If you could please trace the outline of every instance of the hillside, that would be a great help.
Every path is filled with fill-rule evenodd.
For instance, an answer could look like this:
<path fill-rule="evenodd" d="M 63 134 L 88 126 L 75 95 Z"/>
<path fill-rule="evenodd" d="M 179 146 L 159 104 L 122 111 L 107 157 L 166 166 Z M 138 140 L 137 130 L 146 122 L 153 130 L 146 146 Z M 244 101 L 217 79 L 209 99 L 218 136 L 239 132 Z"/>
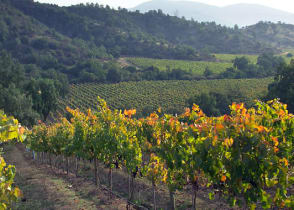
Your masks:
<path fill-rule="evenodd" d="M 13 7 L 42 24 L 47 26 L 51 30 L 55 31 L 73 40 L 81 40 L 90 46 L 101 47 L 114 57 L 118 57 L 122 54 L 131 55 L 156 57 L 159 58 L 166 57 L 171 58 L 192 59 L 199 60 L 196 50 L 189 47 L 170 43 L 163 39 L 144 33 L 135 25 L 127 19 L 129 17 L 120 17 L 125 16 L 123 11 L 119 11 L 113 10 L 108 7 L 104 8 L 100 8 L 99 6 L 86 6 L 80 5 L 66 8 L 53 5 L 36 3 L 29 0 L 14 0 L 12 1 L 4 1 L 7 7 Z"/>
<path fill-rule="evenodd" d="M 108 56 L 104 50 L 78 39 L 74 40 L 55 31 L 31 17 L 25 15 L 14 7 L 0 1 L 0 9 L 1 13 L 0 18 L 0 48 L 6 50 L 19 61 L 24 64 L 35 64 L 43 69 L 47 69 L 51 68 L 58 69 L 61 65 L 69 66 L 73 65 L 79 60 L 81 60 L 94 57 L 99 58 Z"/>
<path fill-rule="evenodd" d="M 284 24 L 280 23 L 276 24 L 267 22 L 260 22 L 256 24 L 245 28 L 244 27 L 243 31 L 254 39 L 260 42 L 262 42 L 272 46 L 273 47 L 281 48 L 285 48 L 294 47 L 294 25 L 288 24 Z"/>
<path fill-rule="evenodd" d="M 211 23 L 202 23 L 183 19 L 163 14 L 161 11 L 154 11 L 143 14 L 136 12 L 130 12 L 125 9 L 116 10 L 96 4 L 79 5 L 68 7 L 62 7 L 46 4 L 35 3 L 30 0 L 10 0 L 12 1 L 2 0 L 8 2 L 13 6 L 19 10 L 50 28 L 64 35 L 73 39 L 77 38 L 96 45 L 105 47 L 109 53 L 116 57 L 121 55 L 128 56 L 140 56 L 156 58 L 167 58 L 197 60 L 207 58 L 207 53 L 260 53 L 268 50 L 267 45 L 256 41 L 250 37 L 243 34 L 240 30 L 236 30 Z"/>
<path fill-rule="evenodd" d="M 277 22 L 279 21 L 291 24 L 294 24 L 294 14 L 268 7 L 256 4 L 236 4 L 228 6 L 223 7 L 219 7 L 197 2 L 187 1 L 156 0 L 152 0 L 141 4 L 131 10 L 139 10 L 142 12 L 147 12 L 150 10 L 156 10 L 161 9 L 165 13 L 171 15 L 175 15 L 179 17 L 183 16 L 188 19 L 194 18 L 193 19 L 201 22 L 214 21 L 219 24 L 230 26 L 234 26 L 236 24 L 240 26 L 246 26 L 255 24 L 261 21 L 266 21 Z"/>

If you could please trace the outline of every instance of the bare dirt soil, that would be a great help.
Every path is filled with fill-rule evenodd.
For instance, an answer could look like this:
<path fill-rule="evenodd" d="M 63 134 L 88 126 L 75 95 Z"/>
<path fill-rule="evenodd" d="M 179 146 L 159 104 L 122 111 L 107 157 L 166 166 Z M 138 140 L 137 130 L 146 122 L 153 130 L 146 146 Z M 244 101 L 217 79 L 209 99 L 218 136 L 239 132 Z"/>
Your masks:
<path fill-rule="evenodd" d="M 44 210 L 75 210 L 108 209 L 126 209 L 127 202 L 125 201 L 110 195 L 108 191 L 96 187 L 92 182 L 79 178 L 74 177 L 73 175 L 67 176 L 59 171 L 53 170 L 47 165 L 40 165 L 25 155 L 23 145 L 18 145 L 16 146 L 9 146 L 5 152 L 6 161 L 10 164 L 15 165 L 17 174 L 15 179 L 16 185 L 23 191 L 23 198 L 13 206 L 13 209 Z"/>

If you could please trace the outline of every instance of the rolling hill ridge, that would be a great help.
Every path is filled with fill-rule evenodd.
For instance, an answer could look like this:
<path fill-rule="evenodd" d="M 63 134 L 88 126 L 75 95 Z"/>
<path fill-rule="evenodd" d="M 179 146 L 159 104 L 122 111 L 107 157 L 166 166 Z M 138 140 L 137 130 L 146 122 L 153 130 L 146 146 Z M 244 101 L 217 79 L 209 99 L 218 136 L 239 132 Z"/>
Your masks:
<path fill-rule="evenodd" d="M 184 16 L 185 18 L 190 19 L 192 18 L 197 21 L 204 22 L 210 21 L 208 22 L 214 21 L 219 24 L 230 26 L 234 26 L 236 24 L 240 26 L 246 26 L 255 24 L 261 21 L 268 21 L 276 23 L 280 21 L 290 24 L 294 24 L 294 13 L 291 13 L 257 4 L 236 4 L 223 7 L 219 7 L 197 2 L 185 1 L 158 0 L 153 0 L 148 2 L 143 3 L 131 9 L 132 10 L 139 10 L 142 12 L 147 12 L 150 10 L 157 10 L 159 9 L 166 13 L 170 15 L 174 15 L 180 17 Z"/>

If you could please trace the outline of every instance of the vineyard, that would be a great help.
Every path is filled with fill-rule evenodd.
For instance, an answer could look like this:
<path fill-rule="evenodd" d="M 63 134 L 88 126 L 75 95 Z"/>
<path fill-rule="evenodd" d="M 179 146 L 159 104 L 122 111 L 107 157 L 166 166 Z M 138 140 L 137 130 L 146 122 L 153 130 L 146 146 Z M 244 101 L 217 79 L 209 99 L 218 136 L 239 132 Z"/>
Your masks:
<path fill-rule="evenodd" d="M 196 104 L 191 109 L 187 108 L 183 114 L 176 116 L 162 114 L 161 108 L 147 117 L 138 120 L 132 117 L 136 114 L 136 109 L 124 110 L 110 110 L 105 101 L 99 98 L 96 111 L 87 110 L 86 115 L 78 110 L 67 108 L 72 119 L 61 118 L 58 123 L 47 126 L 41 123 L 29 133 L 25 143 L 29 148 L 37 152 L 43 157 L 49 158 L 50 164 L 52 155 L 65 157 L 69 168 L 68 160 L 72 157 L 93 160 L 94 168 L 95 184 L 99 186 L 99 177 L 97 169 L 98 162 L 109 170 L 109 190 L 112 191 L 112 172 L 124 167 L 129 175 L 129 188 L 127 197 L 131 203 L 134 195 L 135 181 L 140 178 L 147 180 L 152 184 L 153 192 L 152 209 L 162 208 L 158 204 L 158 188 L 163 185 L 169 190 L 169 209 L 175 209 L 177 205 L 175 196 L 177 191 L 182 191 L 189 186 L 193 209 L 197 208 L 197 197 L 200 189 L 208 189 L 210 199 L 221 198 L 230 205 L 253 209 L 258 208 L 294 208 L 293 186 L 294 182 L 293 170 L 294 116 L 287 111 L 287 106 L 276 100 L 267 103 L 257 102 L 255 108 L 246 109 L 242 103 L 238 104 L 234 103 L 230 106 L 232 114 L 219 117 L 207 117 Z"/>
<path fill-rule="evenodd" d="M 228 68 L 233 66 L 232 62 L 231 61 L 227 62 L 218 62 L 196 61 L 190 61 L 178 60 L 158 59 L 142 58 L 138 57 L 135 57 L 131 58 L 127 58 L 127 61 L 132 64 L 140 68 L 144 68 L 152 66 L 159 68 L 159 70 L 163 71 L 175 69 L 181 69 L 195 74 L 196 75 L 203 75 L 203 74 L 206 69 L 207 68 L 211 70 L 214 74 L 222 73 L 223 72 Z"/>
<path fill-rule="evenodd" d="M 79 108 L 84 111 L 88 108 L 96 108 L 97 101 L 96 103 L 97 95 L 105 99 L 111 108 L 122 109 L 136 108 L 139 117 L 144 112 L 150 113 L 160 107 L 162 108 L 163 112 L 174 113 L 180 113 L 187 105 L 186 100 L 193 96 L 206 92 L 215 91 L 223 93 L 236 93 L 236 96 L 244 95 L 244 98 L 240 98 L 241 101 L 251 104 L 253 100 L 263 97 L 267 91 L 268 84 L 272 82 L 274 78 L 267 78 L 263 79 L 221 80 L 182 81 L 154 81 L 132 82 L 124 82 L 116 84 L 103 84 L 89 83 L 72 85 L 68 97 L 59 99 L 59 112 L 63 113 L 66 106 L 73 108 Z"/>
<path fill-rule="evenodd" d="M 230 63 L 237 57 L 243 57 L 243 56 L 247 58 L 250 62 L 251 63 L 256 64 L 257 62 L 258 55 L 254 55 L 240 54 L 215 54 L 213 55 L 217 58 L 216 59 L 222 62 L 226 62 Z"/>
<path fill-rule="evenodd" d="M 228 68 L 233 67 L 233 60 L 238 57 L 246 57 L 250 63 L 255 64 L 257 63 L 258 55 L 238 54 L 213 54 L 218 61 L 217 62 L 199 61 L 172 60 L 164 59 L 155 59 L 136 57 L 130 57 L 126 58 L 126 61 L 137 67 L 142 68 L 146 68 L 152 66 L 159 68 L 159 70 L 163 71 L 175 69 L 181 69 L 190 72 L 194 73 L 196 75 L 202 75 L 207 68 L 213 72 L 214 74 L 218 74 L 224 72 Z M 282 56 L 289 65 L 292 58 L 287 56 L 288 53 L 283 53 L 276 56 Z M 293 50 L 287 50 L 287 52 L 293 53 Z"/>

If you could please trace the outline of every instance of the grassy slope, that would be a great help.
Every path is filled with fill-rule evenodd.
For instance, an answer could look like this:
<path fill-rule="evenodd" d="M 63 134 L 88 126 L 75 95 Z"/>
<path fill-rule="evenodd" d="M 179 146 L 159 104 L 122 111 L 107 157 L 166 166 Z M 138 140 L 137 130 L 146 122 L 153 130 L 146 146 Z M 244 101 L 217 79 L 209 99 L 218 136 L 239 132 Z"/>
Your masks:
<path fill-rule="evenodd" d="M 203 92 L 218 91 L 225 93 L 235 92 L 237 96 L 241 92 L 246 98 L 240 100 L 247 102 L 260 98 L 266 93 L 268 84 L 272 82 L 273 78 L 266 78 L 264 79 L 222 80 L 181 81 L 153 81 L 131 82 L 124 82 L 116 84 L 100 84 L 90 83 L 74 85 L 71 86 L 70 94 L 64 99 L 60 99 L 59 108 L 60 111 L 64 110 L 65 106 L 84 109 L 91 108 L 95 108 L 97 96 L 103 97 L 112 108 L 118 108 L 122 109 L 127 108 L 136 108 L 140 113 L 144 107 L 148 107 L 148 111 L 155 110 L 159 107 L 162 107 L 163 111 L 181 113 L 186 105 L 186 100 L 190 97 Z"/>
<path fill-rule="evenodd" d="M 135 66 L 145 68 L 150 66 L 154 66 L 158 68 L 162 71 L 164 71 L 168 69 L 181 69 L 186 71 L 190 71 L 197 75 L 202 75 L 205 70 L 207 67 L 215 73 L 220 73 L 226 70 L 226 68 L 232 67 L 232 63 L 230 61 L 228 62 L 217 62 L 197 61 L 193 61 L 175 60 L 161 59 L 139 58 L 127 58 L 127 61 Z"/>

